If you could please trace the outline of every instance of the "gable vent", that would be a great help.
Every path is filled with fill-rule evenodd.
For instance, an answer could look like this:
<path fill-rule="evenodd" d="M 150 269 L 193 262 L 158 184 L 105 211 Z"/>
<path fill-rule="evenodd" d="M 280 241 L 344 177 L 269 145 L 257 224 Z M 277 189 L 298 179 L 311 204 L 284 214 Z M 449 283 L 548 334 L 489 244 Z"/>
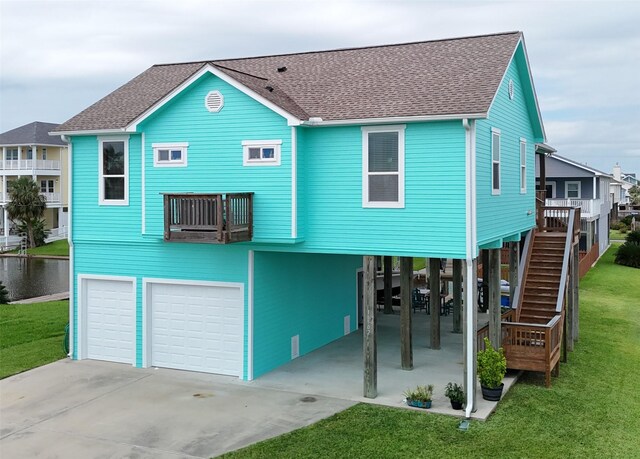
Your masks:
<path fill-rule="evenodd" d="M 206 95 L 205 100 L 205 106 L 209 112 L 218 112 L 222 109 L 224 104 L 224 100 L 223 96 L 220 92 L 216 90 L 217 91 L 211 91 Z"/>

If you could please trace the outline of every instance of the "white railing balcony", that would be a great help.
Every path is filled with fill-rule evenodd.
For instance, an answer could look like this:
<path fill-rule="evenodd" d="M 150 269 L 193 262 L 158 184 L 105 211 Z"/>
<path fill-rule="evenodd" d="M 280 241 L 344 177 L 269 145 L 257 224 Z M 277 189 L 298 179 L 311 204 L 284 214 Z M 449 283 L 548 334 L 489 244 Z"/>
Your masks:
<path fill-rule="evenodd" d="M 56 160 L 8 160 L 0 163 L 0 168 L 4 168 L 6 170 L 60 170 L 60 161 Z"/>
<path fill-rule="evenodd" d="M 47 204 L 54 203 L 52 204 L 59 203 L 60 203 L 61 199 L 60 193 L 39 193 L 46 198 Z"/>
<path fill-rule="evenodd" d="M 601 199 L 546 199 L 545 206 L 562 207 L 573 207 L 580 208 L 581 212 L 580 213 L 581 218 L 589 218 L 597 216 L 600 214 L 601 206 L 602 202 Z"/>
<path fill-rule="evenodd" d="M 61 193 L 40 193 L 40 195 L 45 196 L 47 204 L 61 204 Z M 0 193 L 0 203 L 7 203 L 11 201 L 9 193 L 4 194 Z"/>

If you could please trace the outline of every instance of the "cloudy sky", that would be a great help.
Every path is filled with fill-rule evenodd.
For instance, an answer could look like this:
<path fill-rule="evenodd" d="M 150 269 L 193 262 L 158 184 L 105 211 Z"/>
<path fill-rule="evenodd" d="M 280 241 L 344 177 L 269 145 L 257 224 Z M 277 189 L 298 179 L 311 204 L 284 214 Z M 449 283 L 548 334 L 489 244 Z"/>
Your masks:
<path fill-rule="evenodd" d="M 640 173 L 640 17 L 640 1 L 476 1 L 344 0 L 336 1 L 146 0 L 125 1 L 71 0 L 0 0 L 0 133 L 32 121 L 63 122 L 155 63 L 162 63 L 261 55 L 425 40 L 517 30 L 523 31 L 549 143 L 565 156 L 608 172 L 616 161 L 627 171 Z"/>

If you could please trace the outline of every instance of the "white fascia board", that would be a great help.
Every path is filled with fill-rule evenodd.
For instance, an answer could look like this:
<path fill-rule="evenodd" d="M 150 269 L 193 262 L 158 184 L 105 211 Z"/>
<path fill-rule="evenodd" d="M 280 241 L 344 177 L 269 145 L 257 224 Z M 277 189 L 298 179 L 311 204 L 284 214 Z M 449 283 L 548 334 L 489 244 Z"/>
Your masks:
<path fill-rule="evenodd" d="M 49 132 L 49 135 L 72 136 L 91 135 L 101 135 L 122 134 L 127 132 L 124 128 L 119 128 L 117 129 L 112 129 L 92 130 L 70 131 L 57 131 Z"/>
<path fill-rule="evenodd" d="M 515 47 L 508 64 L 506 67 L 497 89 L 493 97 L 487 113 L 490 113 L 494 103 L 505 79 L 510 66 L 514 59 L 516 53 L 520 44 L 522 45 L 530 84 L 533 94 L 538 121 L 541 127 L 543 138 L 543 142 L 547 142 L 546 134 L 538 102 L 537 95 L 534 84 L 527 52 L 522 35 Z"/>
<path fill-rule="evenodd" d="M 67 148 L 68 144 L 63 145 L 55 144 L 32 143 L 28 142 L 23 142 L 25 143 L 5 144 L 0 144 L 0 148 L 3 147 L 14 147 L 29 146 L 58 148 Z"/>
<path fill-rule="evenodd" d="M 406 116 L 398 117 L 375 118 L 353 119 L 318 121 L 302 121 L 302 126 L 315 127 L 349 125 L 370 125 L 379 124 L 404 123 L 430 121 L 439 121 L 469 119 L 482 119 L 487 117 L 487 113 L 477 113 L 473 114 L 461 114 L 439 115 Z"/>
<path fill-rule="evenodd" d="M 183 83 L 174 89 L 167 95 L 127 125 L 125 129 L 128 132 L 136 132 L 138 124 L 146 119 L 205 74 L 210 73 L 224 81 L 286 119 L 289 126 L 298 125 L 301 121 L 296 117 L 269 101 L 260 95 L 210 64 L 206 64 Z"/>

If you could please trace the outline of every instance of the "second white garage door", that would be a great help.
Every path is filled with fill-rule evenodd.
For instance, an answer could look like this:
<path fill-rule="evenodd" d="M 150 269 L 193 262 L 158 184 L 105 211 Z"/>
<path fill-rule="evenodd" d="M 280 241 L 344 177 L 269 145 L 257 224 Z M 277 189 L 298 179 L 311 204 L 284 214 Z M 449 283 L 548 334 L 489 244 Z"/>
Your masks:
<path fill-rule="evenodd" d="M 151 333 L 151 365 L 155 366 L 229 375 L 240 376 L 242 371 L 243 315 L 243 291 L 241 286 L 196 285 L 186 284 L 152 283 L 150 287 Z"/>

